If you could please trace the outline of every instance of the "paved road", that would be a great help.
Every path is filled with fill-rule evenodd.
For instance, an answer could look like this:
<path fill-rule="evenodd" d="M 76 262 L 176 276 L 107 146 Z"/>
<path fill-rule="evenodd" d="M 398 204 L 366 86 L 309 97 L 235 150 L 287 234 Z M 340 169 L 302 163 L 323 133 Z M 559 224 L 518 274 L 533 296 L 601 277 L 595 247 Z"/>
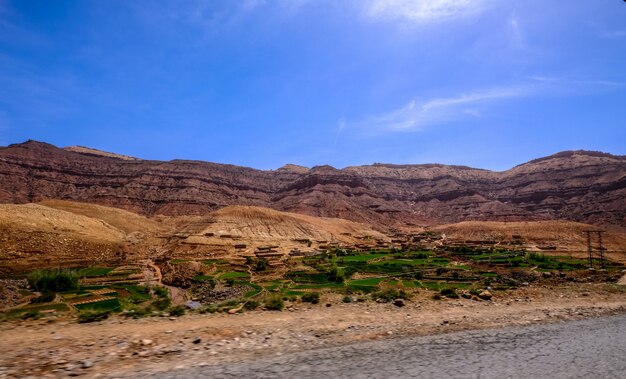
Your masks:
<path fill-rule="evenodd" d="M 363 343 L 353 345 L 302 352 L 225 365 L 198 367 L 158 375 L 157 378 L 380 378 L 547 378 L 626 378 L 626 315 L 554 324 L 481 331 L 463 332 L 427 337 L 415 337 Z"/>

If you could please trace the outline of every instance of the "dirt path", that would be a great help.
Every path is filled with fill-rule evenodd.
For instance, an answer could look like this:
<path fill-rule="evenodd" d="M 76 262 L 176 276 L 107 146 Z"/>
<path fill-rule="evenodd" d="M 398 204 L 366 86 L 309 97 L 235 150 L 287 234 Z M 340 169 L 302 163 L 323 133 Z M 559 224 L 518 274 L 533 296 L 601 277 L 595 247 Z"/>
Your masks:
<path fill-rule="evenodd" d="M 0 378 L 7 377 L 41 376 L 63 377 L 69 374 L 90 377 L 131 376 L 169 370 L 176 366 L 188 367 L 257 358 L 340 345 L 360 341 L 378 340 L 400 336 L 427 335 L 472 329 L 484 329 L 586 318 L 615 313 L 626 313 L 626 290 L 616 286 L 586 284 L 551 288 L 527 287 L 513 292 L 499 293 L 490 302 L 461 299 L 437 301 L 430 300 L 430 292 L 420 293 L 402 308 L 389 304 L 367 303 L 342 303 L 339 295 L 322 295 L 322 304 L 314 305 L 298 303 L 284 312 L 256 311 L 235 315 L 221 314 L 191 315 L 179 318 L 151 318 L 136 320 L 116 318 L 92 324 L 77 324 L 73 322 L 14 322 L 0 324 Z"/>

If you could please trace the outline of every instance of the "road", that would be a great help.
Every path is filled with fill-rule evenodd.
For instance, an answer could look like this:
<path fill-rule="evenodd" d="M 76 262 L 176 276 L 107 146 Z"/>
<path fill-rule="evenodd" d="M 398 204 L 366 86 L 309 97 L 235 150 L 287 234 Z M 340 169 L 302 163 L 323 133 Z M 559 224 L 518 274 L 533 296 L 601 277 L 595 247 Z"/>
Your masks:
<path fill-rule="evenodd" d="M 543 325 L 454 333 L 423 337 L 397 338 L 288 354 L 255 360 L 177 370 L 152 376 L 160 379 L 173 378 L 419 378 L 626 378 L 626 315 L 615 316 Z"/>

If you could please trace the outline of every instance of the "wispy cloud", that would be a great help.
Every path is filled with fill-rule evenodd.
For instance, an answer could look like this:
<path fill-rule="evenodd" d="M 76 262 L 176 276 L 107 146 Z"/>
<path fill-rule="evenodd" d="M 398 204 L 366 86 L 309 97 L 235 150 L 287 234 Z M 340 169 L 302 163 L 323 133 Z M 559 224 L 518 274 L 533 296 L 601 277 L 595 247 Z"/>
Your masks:
<path fill-rule="evenodd" d="M 517 98 L 529 95 L 532 90 L 527 86 L 520 85 L 507 87 L 489 89 L 448 97 L 435 98 L 423 101 L 413 100 L 401 108 L 354 123 L 346 123 L 344 127 L 353 127 L 365 130 L 369 132 L 394 131 L 419 131 L 428 126 L 452 121 L 456 119 L 468 117 L 480 117 L 481 113 L 476 107 L 506 99 Z"/>
<path fill-rule="evenodd" d="M 541 76 L 531 76 L 526 83 L 507 86 L 490 88 L 446 97 L 441 97 L 424 100 L 413 100 L 404 106 L 394 110 L 378 115 L 371 116 L 355 122 L 341 121 L 340 129 L 351 128 L 362 130 L 364 133 L 373 134 L 388 132 L 410 132 L 421 131 L 428 127 L 470 118 L 480 118 L 496 103 L 534 96 L 549 96 L 586 95 L 618 88 L 626 88 L 626 82 L 599 80 L 571 80 Z"/>
<path fill-rule="evenodd" d="M 418 23 L 427 23 L 444 21 L 478 14 L 485 10 L 490 1 L 486 0 L 423 0 L 419 1 L 413 0 L 370 0 L 366 6 L 366 12 L 368 16 L 377 19 L 396 19 Z"/>

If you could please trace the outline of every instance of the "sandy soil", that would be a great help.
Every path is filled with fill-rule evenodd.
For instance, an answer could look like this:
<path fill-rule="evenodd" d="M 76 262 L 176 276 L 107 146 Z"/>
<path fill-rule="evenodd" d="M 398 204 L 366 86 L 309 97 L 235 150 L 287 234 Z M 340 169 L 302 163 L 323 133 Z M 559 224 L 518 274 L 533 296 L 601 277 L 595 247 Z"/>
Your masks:
<path fill-rule="evenodd" d="M 7 322 L 0 325 L 0 377 L 22 377 L 30 375 L 41 377 L 64 377 L 69 376 L 97 377 L 132 376 L 134 372 L 144 374 L 180 367 L 200 366 L 213 363 L 245 360 L 253 357 L 277 355 L 290 351 L 304 351 L 321 347 L 409 335 L 424 335 L 471 329 L 491 328 L 575 319 L 615 313 L 626 313 L 626 288 L 617 285 L 586 284 L 544 288 L 528 287 L 505 293 L 497 293 L 491 302 L 462 299 L 435 301 L 430 299 L 428 291 L 418 294 L 403 307 L 370 302 L 360 303 L 342 303 L 339 295 L 326 295 L 318 305 L 295 303 L 282 312 L 255 311 L 234 315 L 221 314 L 191 315 L 178 318 L 163 317 L 135 320 L 116 318 L 92 324 L 77 324 L 73 321 L 57 321 Z"/>

